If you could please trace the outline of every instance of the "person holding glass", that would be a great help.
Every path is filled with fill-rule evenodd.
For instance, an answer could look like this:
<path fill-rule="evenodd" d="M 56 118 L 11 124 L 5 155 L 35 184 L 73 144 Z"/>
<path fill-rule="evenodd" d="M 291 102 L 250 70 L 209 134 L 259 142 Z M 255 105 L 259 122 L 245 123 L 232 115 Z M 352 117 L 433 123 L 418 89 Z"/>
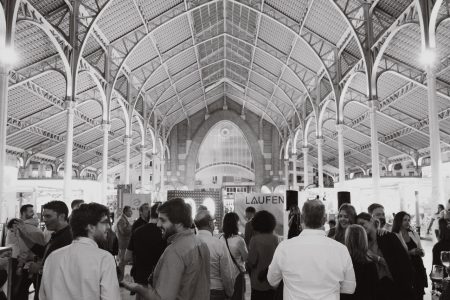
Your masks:
<path fill-rule="evenodd" d="M 414 300 L 422 300 L 425 293 L 424 288 L 428 286 L 426 271 L 423 262 L 422 258 L 425 254 L 420 242 L 420 238 L 416 232 L 412 230 L 410 226 L 410 215 L 403 210 L 395 215 L 393 223 L 392 232 L 396 234 L 405 249 L 409 254 L 413 271 Z"/>
<path fill-rule="evenodd" d="M 345 232 L 348 226 L 356 223 L 356 212 L 355 207 L 347 203 L 345 203 L 341 205 L 339 209 L 337 221 L 337 225 L 334 236 L 328 236 L 343 244 L 345 244 Z"/>

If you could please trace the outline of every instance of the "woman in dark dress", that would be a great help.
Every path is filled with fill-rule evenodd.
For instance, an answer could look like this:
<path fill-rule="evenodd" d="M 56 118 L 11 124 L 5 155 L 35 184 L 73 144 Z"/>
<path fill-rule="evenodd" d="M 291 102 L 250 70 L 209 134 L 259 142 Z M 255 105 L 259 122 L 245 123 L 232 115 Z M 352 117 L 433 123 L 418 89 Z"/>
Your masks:
<path fill-rule="evenodd" d="M 356 281 L 356 289 L 354 294 L 341 294 L 341 300 L 376 300 L 376 289 L 378 281 L 377 267 L 368 254 L 368 243 L 367 234 L 365 230 L 362 226 L 354 224 L 347 227 L 345 235 L 345 244 L 349 251 L 352 260 Z"/>
<path fill-rule="evenodd" d="M 428 285 L 426 272 L 422 258 L 425 254 L 420 242 L 420 238 L 415 231 L 411 230 L 410 223 L 410 215 L 402 210 L 401 212 L 397 213 L 394 218 L 392 232 L 395 233 L 400 240 L 403 246 L 408 253 L 410 258 L 413 271 L 414 300 L 422 300 L 425 293 L 424 290 Z"/>

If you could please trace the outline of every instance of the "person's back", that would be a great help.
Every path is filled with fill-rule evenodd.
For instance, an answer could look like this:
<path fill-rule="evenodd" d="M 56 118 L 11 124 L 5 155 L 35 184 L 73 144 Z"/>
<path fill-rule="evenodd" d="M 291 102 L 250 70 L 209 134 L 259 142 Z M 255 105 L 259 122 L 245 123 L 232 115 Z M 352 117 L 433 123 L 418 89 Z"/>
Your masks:
<path fill-rule="evenodd" d="M 339 299 L 339 293 L 352 294 L 356 285 L 354 272 L 351 258 L 347 249 L 343 244 L 327 237 L 325 232 L 321 228 L 325 221 L 325 208 L 319 200 L 307 201 L 303 208 L 303 212 L 305 223 L 305 228 L 299 236 L 282 242 L 276 250 L 267 276 L 269 283 L 275 288 L 283 278 L 284 288 L 284 300 L 308 300 L 312 299 L 329 300 Z"/>
<path fill-rule="evenodd" d="M 305 229 L 299 236 L 282 242 L 278 247 L 275 253 L 273 264 L 275 260 L 283 274 L 284 290 L 285 299 L 299 300 L 300 299 L 329 299 L 335 300 L 340 291 L 340 284 L 345 283 L 347 272 L 353 272 L 353 270 L 348 268 L 352 266 L 351 260 L 346 247 L 340 243 L 327 237 L 324 231 Z"/>
<path fill-rule="evenodd" d="M 225 237 L 222 236 L 220 239 L 222 240 L 224 244 L 228 243 L 228 245 L 230 253 L 233 257 L 238 265 L 239 265 L 240 271 L 245 271 L 245 263 L 248 257 L 248 252 L 245 241 L 241 236 L 237 235 L 233 235 L 227 239 L 227 242 L 225 242 Z"/>
<path fill-rule="evenodd" d="M 378 280 L 377 268 L 375 262 L 368 261 L 364 263 L 353 263 L 354 270 L 356 279 L 356 288 L 354 294 L 341 294 L 341 300 L 376 300 L 376 288 Z"/>
<path fill-rule="evenodd" d="M 164 252 L 155 268 L 153 280 L 153 286 L 158 292 L 162 299 L 192 300 L 209 299 L 210 287 L 210 267 L 209 269 L 210 259 L 209 250 L 206 244 L 196 237 L 190 229 L 185 230 L 185 231 L 170 237 L 169 245 Z M 176 286 L 180 289 L 174 290 Z"/>
<path fill-rule="evenodd" d="M 166 241 L 163 240 L 161 231 L 155 223 L 148 223 L 138 228 L 133 232 L 128 249 L 133 251 L 133 255 L 134 279 L 136 283 L 146 284 L 149 276 L 153 270 L 167 245 Z"/>
<path fill-rule="evenodd" d="M 49 276 L 42 281 L 40 300 L 57 299 L 58 296 L 64 295 L 64 300 L 92 299 L 92 295 L 101 295 L 107 290 L 111 291 L 106 299 L 111 300 L 115 299 L 120 300 L 120 295 L 114 258 L 109 252 L 98 248 L 97 244 L 93 240 L 86 238 L 79 238 L 70 245 L 59 249 L 53 252 L 47 259 L 44 268 L 44 274 Z M 111 282 L 116 282 L 116 286 L 103 286 L 101 281 L 107 282 L 105 277 L 112 277 Z"/>
<path fill-rule="evenodd" d="M 107 230 L 110 226 L 108 217 L 109 213 L 108 208 L 97 203 L 90 203 L 88 204 L 83 204 L 77 209 L 73 211 L 70 223 L 73 235 L 75 239 L 71 244 L 54 251 L 49 255 L 44 265 L 41 288 L 39 294 L 39 300 L 45 300 L 62 299 L 66 300 L 93 299 L 97 299 L 120 300 L 120 292 L 116 269 L 116 265 L 113 256 L 105 250 L 99 248 L 98 243 L 106 238 L 106 234 Z"/>

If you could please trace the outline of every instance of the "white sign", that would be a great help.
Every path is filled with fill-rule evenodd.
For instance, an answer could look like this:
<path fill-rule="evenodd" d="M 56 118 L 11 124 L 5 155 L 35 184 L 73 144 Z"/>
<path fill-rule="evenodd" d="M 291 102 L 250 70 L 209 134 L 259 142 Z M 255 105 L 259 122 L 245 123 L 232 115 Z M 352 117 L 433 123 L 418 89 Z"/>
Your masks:
<path fill-rule="evenodd" d="M 257 212 L 263 210 L 268 211 L 274 215 L 277 222 L 275 229 L 275 235 L 283 236 L 284 213 L 286 205 L 285 202 L 285 196 L 282 194 L 267 194 L 255 193 L 251 194 L 243 193 L 235 193 L 234 211 L 240 216 L 240 221 L 239 228 L 240 232 L 244 232 L 246 220 L 245 217 L 245 209 L 251 206 L 255 208 Z"/>

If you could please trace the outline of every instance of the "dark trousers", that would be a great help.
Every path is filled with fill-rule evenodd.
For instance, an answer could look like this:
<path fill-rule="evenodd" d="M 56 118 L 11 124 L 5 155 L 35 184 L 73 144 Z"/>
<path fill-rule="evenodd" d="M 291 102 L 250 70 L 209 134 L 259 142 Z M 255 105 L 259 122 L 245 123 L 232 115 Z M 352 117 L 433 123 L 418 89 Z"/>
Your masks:
<path fill-rule="evenodd" d="M 210 290 L 210 300 L 224 300 L 226 299 L 226 295 L 224 291 L 225 290 Z"/>
<path fill-rule="evenodd" d="M 275 293 L 274 295 L 274 290 L 260 291 L 252 289 L 251 294 L 251 300 L 273 300 Z"/>
<path fill-rule="evenodd" d="M 245 273 L 240 273 L 236 278 L 234 288 L 234 292 L 231 298 L 231 300 L 244 300 L 245 298 L 245 291 L 246 287 L 245 278 Z"/>
<path fill-rule="evenodd" d="M 28 271 L 24 270 L 21 276 L 15 276 L 15 278 L 13 290 L 13 299 L 22 300 L 28 300 L 29 298 L 29 291 L 30 287 L 34 280 L 30 279 L 29 280 L 29 275 Z"/>

